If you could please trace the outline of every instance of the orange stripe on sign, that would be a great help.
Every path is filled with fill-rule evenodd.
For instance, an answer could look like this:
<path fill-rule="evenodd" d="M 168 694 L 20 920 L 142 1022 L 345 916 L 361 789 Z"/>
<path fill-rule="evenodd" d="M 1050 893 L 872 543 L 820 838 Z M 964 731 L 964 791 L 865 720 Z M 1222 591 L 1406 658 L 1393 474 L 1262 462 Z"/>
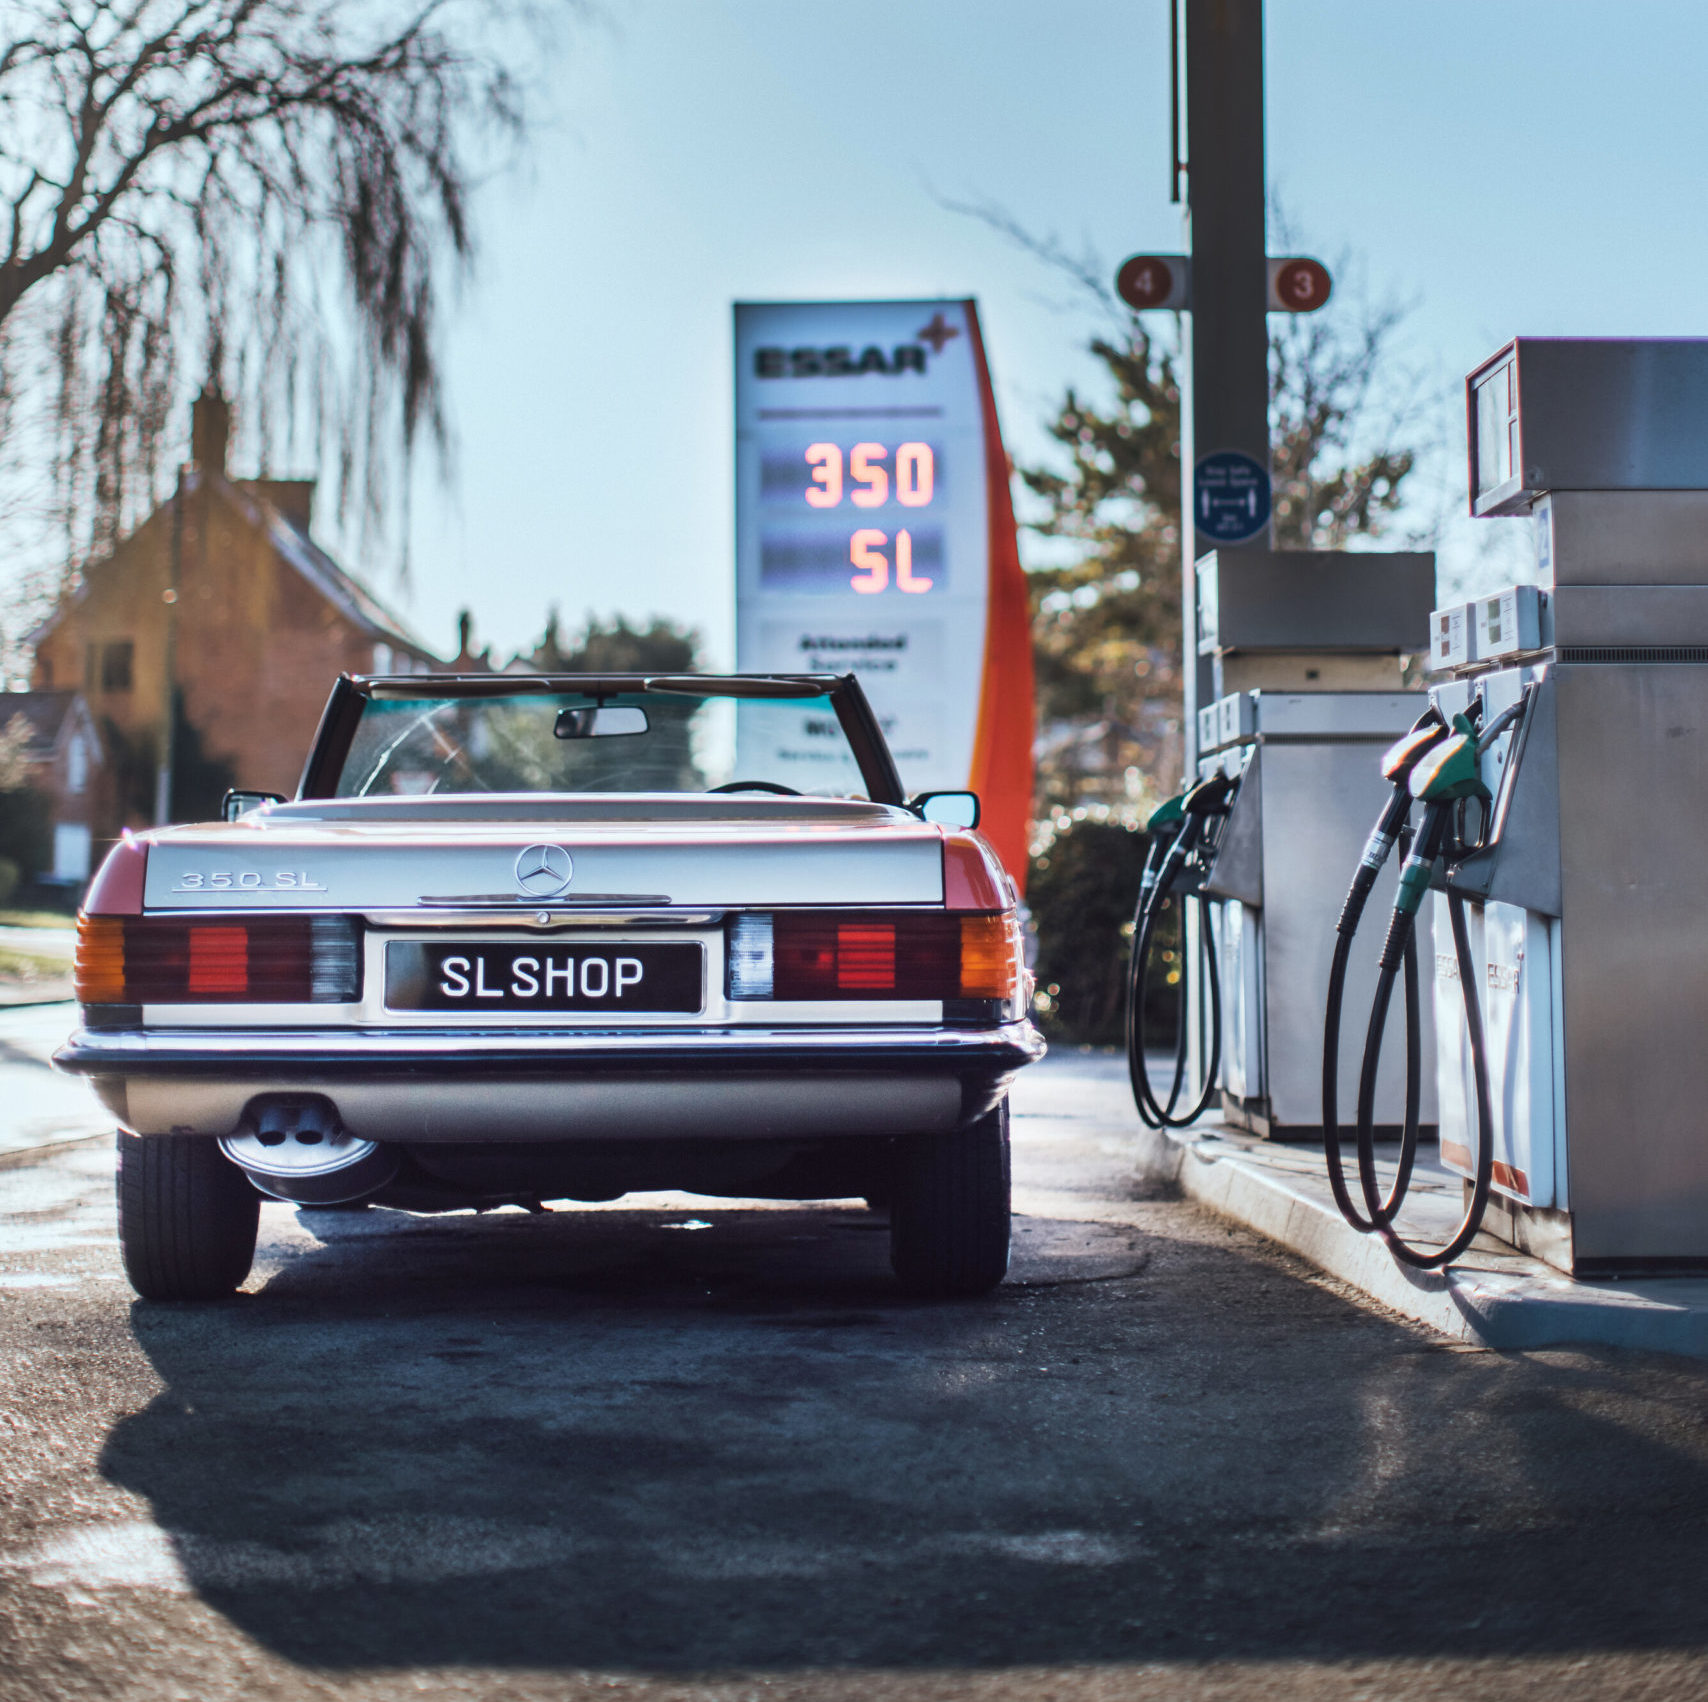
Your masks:
<path fill-rule="evenodd" d="M 1010 489 L 1010 468 L 1003 444 L 975 303 L 965 303 L 967 325 L 980 388 L 987 489 L 988 564 L 985 651 L 970 785 L 981 800 L 981 830 L 1024 895 L 1033 783 L 1034 676 L 1027 581 L 1018 556 L 1016 528 Z"/>
<path fill-rule="evenodd" d="M 243 927 L 192 926 L 189 931 L 188 993 L 192 995 L 242 994 L 249 988 L 248 931 Z"/>

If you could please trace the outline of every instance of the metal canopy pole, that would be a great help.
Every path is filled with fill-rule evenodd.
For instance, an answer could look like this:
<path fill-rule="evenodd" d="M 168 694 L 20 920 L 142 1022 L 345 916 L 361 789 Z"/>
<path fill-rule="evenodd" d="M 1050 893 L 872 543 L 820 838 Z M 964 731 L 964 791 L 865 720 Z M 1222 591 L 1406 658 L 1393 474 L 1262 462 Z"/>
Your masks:
<path fill-rule="evenodd" d="M 1189 372 L 1182 421 L 1183 656 L 1184 737 L 1189 781 L 1196 778 L 1198 708 L 1212 699 L 1212 662 L 1198 655 L 1197 551 L 1193 518 L 1195 465 L 1204 455 L 1232 449 L 1269 469 L 1266 219 L 1262 0 L 1178 0 L 1185 8 L 1188 247 L 1191 258 L 1192 304 L 1189 316 Z M 1219 548 L 1271 548 L 1270 527 L 1240 545 Z"/>

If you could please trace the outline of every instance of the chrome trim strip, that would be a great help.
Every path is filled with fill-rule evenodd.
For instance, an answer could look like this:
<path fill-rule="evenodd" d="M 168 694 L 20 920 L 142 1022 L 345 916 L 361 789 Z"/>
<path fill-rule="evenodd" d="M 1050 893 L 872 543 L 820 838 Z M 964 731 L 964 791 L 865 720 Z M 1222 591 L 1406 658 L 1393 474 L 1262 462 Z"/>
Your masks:
<path fill-rule="evenodd" d="M 434 1029 L 430 1030 L 142 1031 L 77 1030 L 53 1057 L 57 1067 L 78 1074 L 124 1073 L 127 1067 L 206 1063 L 299 1062 L 305 1064 L 456 1063 L 470 1058 L 607 1059 L 620 1062 L 627 1057 L 747 1057 L 760 1064 L 768 1053 L 853 1059 L 864 1053 L 951 1061 L 1005 1055 L 1028 1062 L 1043 1056 L 1046 1043 L 1030 1022 L 1022 1020 L 983 1030 L 907 1029 L 677 1029 L 562 1031 Z"/>
<path fill-rule="evenodd" d="M 579 909 L 558 899 L 544 902 L 511 900 L 488 907 L 455 909 L 448 908 L 371 910 L 361 913 L 371 929 L 414 930 L 466 927 L 489 928 L 497 921 L 505 927 L 586 929 L 593 926 L 662 928 L 711 926 L 721 922 L 726 913 L 723 909 L 662 908 L 633 911 L 621 908 Z"/>
<path fill-rule="evenodd" d="M 668 896 L 636 893 L 591 893 L 578 895 L 561 894 L 546 900 L 521 898 L 513 894 L 420 895 L 417 901 L 421 906 L 440 907 L 460 907 L 473 910 L 538 910 L 544 905 L 574 911 L 589 906 L 625 906 L 668 907 L 672 901 Z"/>

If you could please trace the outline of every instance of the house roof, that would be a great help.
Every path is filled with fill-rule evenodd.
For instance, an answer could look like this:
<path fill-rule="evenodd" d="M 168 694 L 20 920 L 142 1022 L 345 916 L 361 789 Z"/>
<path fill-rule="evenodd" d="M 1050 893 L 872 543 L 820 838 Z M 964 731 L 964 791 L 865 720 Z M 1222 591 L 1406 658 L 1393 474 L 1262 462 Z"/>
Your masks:
<path fill-rule="evenodd" d="M 216 474 L 190 472 L 186 484 L 202 479 L 267 536 L 275 549 L 329 601 L 373 638 L 417 653 L 431 661 L 439 660 L 433 651 L 407 628 L 401 618 L 341 566 L 278 508 L 249 488 Z"/>
<path fill-rule="evenodd" d="M 183 474 L 186 493 L 204 487 L 235 510 L 252 527 L 264 533 L 274 550 L 350 621 L 372 639 L 412 653 L 435 665 L 442 665 L 435 652 L 363 584 L 347 572 L 284 513 L 256 491 L 222 475 L 192 468 Z M 27 643 L 36 644 L 58 623 L 64 605 L 54 610 L 27 636 Z M 70 599 L 76 603 L 90 593 L 87 575 Z"/>
<path fill-rule="evenodd" d="M 52 753 L 68 719 L 81 703 L 81 694 L 73 689 L 0 691 L 0 732 L 10 726 L 16 717 L 22 716 L 31 728 L 32 738 L 28 754 L 31 760 L 46 760 Z M 86 722 L 91 721 L 85 705 L 78 716 Z"/>

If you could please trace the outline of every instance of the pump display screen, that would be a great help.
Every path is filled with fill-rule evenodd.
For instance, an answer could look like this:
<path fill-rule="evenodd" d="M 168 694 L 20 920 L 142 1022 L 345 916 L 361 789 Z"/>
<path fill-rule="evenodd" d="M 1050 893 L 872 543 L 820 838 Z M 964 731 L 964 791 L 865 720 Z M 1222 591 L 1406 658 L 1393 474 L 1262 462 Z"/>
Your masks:
<path fill-rule="evenodd" d="M 1517 375 L 1515 360 L 1509 359 L 1473 380 L 1473 412 L 1475 441 L 1473 445 L 1473 498 L 1481 498 L 1510 481 L 1519 467 Z"/>

